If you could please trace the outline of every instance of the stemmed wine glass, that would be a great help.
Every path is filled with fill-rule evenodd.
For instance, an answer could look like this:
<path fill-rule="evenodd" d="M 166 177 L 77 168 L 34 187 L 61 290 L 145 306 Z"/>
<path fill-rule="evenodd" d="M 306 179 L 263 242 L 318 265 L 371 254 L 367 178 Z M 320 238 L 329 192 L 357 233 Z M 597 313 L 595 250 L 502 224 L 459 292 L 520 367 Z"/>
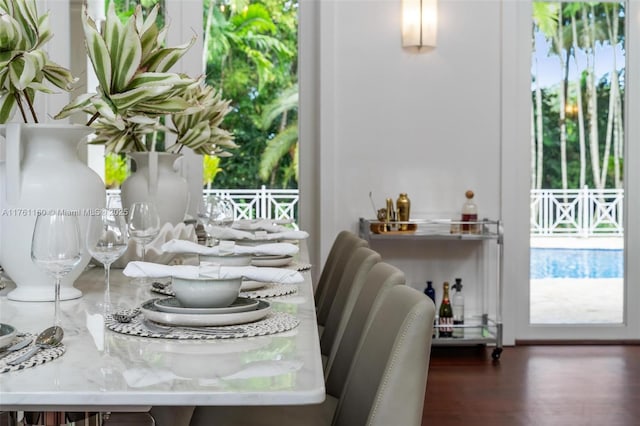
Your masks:
<path fill-rule="evenodd" d="M 105 274 L 104 312 L 108 314 L 111 310 L 110 291 L 110 266 L 114 262 L 127 250 L 129 239 L 127 223 L 121 209 L 106 208 L 101 210 L 99 215 L 91 216 L 89 222 L 86 238 L 86 243 L 87 249 L 92 256 L 104 265 Z"/>
<path fill-rule="evenodd" d="M 230 201 L 218 196 L 211 196 L 207 198 L 206 207 L 206 211 L 208 212 L 209 224 L 225 228 L 231 225 L 234 220 L 234 213 L 233 206 Z"/>
<path fill-rule="evenodd" d="M 55 284 L 55 290 L 54 325 L 60 326 L 60 287 L 62 278 L 73 270 L 81 261 L 83 248 L 78 217 L 73 215 L 56 214 L 38 215 L 35 223 L 31 246 L 31 258 L 34 263 L 54 278 Z"/>
<path fill-rule="evenodd" d="M 145 259 L 146 246 L 157 236 L 160 230 L 160 219 L 155 204 L 148 202 L 137 202 L 132 204 L 129 215 L 128 227 L 130 236 L 138 243 L 142 246 L 142 255 L 141 260 L 144 261 Z"/>

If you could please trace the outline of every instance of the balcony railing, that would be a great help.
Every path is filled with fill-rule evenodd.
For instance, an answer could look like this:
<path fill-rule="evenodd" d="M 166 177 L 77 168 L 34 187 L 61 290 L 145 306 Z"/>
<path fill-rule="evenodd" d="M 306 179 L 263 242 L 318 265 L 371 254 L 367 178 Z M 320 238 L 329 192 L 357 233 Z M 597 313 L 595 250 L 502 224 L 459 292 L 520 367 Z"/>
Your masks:
<path fill-rule="evenodd" d="M 624 189 L 612 189 L 600 190 L 586 188 L 579 190 L 563 190 L 551 189 L 531 190 L 531 236 L 622 236 L 624 231 L 623 226 L 623 203 Z M 218 195 L 230 200 L 234 207 L 235 219 L 274 219 L 281 220 L 296 219 L 299 200 L 299 189 L 268 189 L 263 185 L 260 189 L 221 189 L 203 190 L 203 196 Z M 119 190 L 108 190 L 107 195 L 119 195 Z"/>
<path fill-rule="evenodd" d="M 299 193 L 298 189 L 268 189 L 264 186 L 258 189 L 207 189 L 203 190 L 203 198 L 212 195 L 217 195 L 229 200 L 234 207 L 234 219 L 266 219 L 283 220 L 296 219 L 299 199 Z M 107 191 L 107 196 L 118 196 L 120 191 L 117 189 Z"/>
<path fill-rule="evenodd" d="M 531 190 L 531 236 L 550 236 L 554 235 L 587 237 L 596 236 L 622 236 L 624 232 L 623 225 L 623 205 L 624 189 L 609 189 L 601 190 L 585 188 L 578 190 L 563 190 L 551 189 Z"/>

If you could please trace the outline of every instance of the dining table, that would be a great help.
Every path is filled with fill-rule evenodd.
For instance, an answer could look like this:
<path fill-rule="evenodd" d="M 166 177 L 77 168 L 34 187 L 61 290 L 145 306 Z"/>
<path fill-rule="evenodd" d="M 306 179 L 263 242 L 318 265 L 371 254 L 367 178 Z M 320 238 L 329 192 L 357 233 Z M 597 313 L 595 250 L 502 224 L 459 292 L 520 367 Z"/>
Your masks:
<path fill-rule="evenodd" d="M 89 265 L 73 285 L 83 293 L 80 298 L 61 302 L 61 318 L 65 334 L 63 340 L 64 352 L 54 359 L 26 368 L 0 373 L 0 411 L 63 411 L 102 412 L 147 411 L 153 406 L 213 406 L 292 405 L 319 404 L 325 399 L 325 390 L 310 270 L 301 271 L 305 281 L 296 285 L 295 292 L 281 296 L 260 299 L 268 302 L 273 313 L 280 313 L 296 323 L 286 330 L 257 336 L 204 339 L 163 338 L 121 333 L 106 326 L 111 318 L 104 310 L 105 281 L 102 265 Z M 12 325 L 19 332 L 32 337 L 52 325 L 54 302 L 24 302 L 8 300 L 7 293 L 13 288 L 10 282 L 0 293 L 0 322 Z M 157 293 L 149 282 L 141 283 L 123 275 L 122 270 L 112 269 L 110 279 L 110 298 L 112 309 L 133 309 L 154 298 L 168 297 Z M 305 241 L 300 241 L 300 251 L 293 260 L 301 265 L 309 259 Z"/>

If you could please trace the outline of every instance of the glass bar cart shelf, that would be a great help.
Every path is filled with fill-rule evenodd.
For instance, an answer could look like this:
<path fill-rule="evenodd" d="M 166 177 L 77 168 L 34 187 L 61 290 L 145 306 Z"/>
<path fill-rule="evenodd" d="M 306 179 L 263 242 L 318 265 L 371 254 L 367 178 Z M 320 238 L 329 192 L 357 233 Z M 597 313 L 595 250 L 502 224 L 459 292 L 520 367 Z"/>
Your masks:
<path fill-rule="evenodd" d="M 503 231 L 501 221 L 485 219 L 474 222 L 467 222 L 444 219 L 415 219 L 405 222 L 385 222 L 371 219 L 359 218 L 359 233 L 362 238 L 370 242 L 390 240 L 388 241 L 444 241 L 449 240 L 472 241 L 485 241 L 489 243 L 495 243 L 498 251 L 496 258 L 496 282 L 482 282 L 483 286 L 495 286 L 495 312 L 482 312 L 478 315 L 465 317 L 465 325 L 446 325 L 450 328 L 464 328 L 463 337 L 438 337 L 439 331 L 436 317 L 436 324 L 434 328 L 435 336 L 433 340 L 433 346 L 494 345 L 491 357 L 495 360 L 499 360 L 503 350 L 502 343 L 503 326 L 501 309 L 503 264 Z"/>

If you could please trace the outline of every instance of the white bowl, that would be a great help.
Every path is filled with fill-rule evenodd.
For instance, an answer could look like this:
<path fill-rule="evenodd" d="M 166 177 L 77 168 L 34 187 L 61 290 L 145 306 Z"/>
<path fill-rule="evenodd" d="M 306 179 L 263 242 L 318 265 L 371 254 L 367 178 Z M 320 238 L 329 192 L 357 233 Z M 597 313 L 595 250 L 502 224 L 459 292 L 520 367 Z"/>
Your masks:
<path fill-rule="evenodd" d="M 250 254 L 240 254 L 218 255 L 199 255 L 200 262 L 209 262 L 214 263 L 225 266 L 246 266 L 250 265 L 253 257 L 253 255 L 249 253 Z"/>
<path fill-rule="evenodd" d="M 182 278 L 172 277 L 172 287 L 176 297 L 180 302 L 182 306 L 190 308 L 207 308 L 226 307 L 233 303 L 239 295 L 241 286 L 242 278 L 219 279 L 206 277 L 194 278 Z"/>

